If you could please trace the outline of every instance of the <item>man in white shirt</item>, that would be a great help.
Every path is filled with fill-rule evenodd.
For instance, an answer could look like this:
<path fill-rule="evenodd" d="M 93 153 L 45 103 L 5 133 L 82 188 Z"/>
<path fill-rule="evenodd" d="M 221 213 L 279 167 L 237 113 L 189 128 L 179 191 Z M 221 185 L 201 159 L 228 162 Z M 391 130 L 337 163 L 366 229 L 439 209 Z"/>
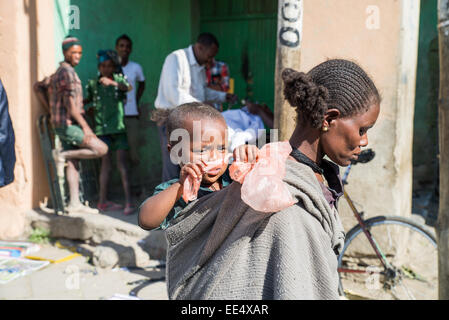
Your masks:
<path fill-rule="evenodd" d="M 198 36 L 196 43 L 187 48 L 176 50 L 167 56 L 164 63 L 161 74 L 158 89 L 158 93 L 155 103 L 155 108 L 160 109 L 165 109 L 174 108 L 184 103 L 197 102 L 203 102 L 212 104 L 214 102 L 222 103 L 226 101 L 234 101 L 238 98 L 235 95 L 224 92 L 214 90 L 207 87 L 207 82 L 205 69 L 205 65 L 211 62 L 218 52 L 219 44 L 215 36 L 209 33 L 203 33 Z M 163 168 L 162 180 L 167 181 L 179 177 L 179 166 L 172 163 L 169 156 L 166 130 L 165 126 L 158 127 L 162 154 Z"/>
<path fill-rule="evenodd" d="M 127 101 L 124 107 L 125 125 L 127 129 L 128 143 L 130 147 L 130 157 L 133 164 L 136 165 L 139 163 L 138 148 L 137 142 L 139 141 L 139 127 L 138 123 L 140 111 L 139 103 L 145 89 L 145 77 L 141 65 L 128 59 L 132 51 L 132 41 L 125 33 L 116 39 L 116 50 L 121 59 L 121 64 L 123 72 L 132 87 L 132 90 L 127 92 Z"/>

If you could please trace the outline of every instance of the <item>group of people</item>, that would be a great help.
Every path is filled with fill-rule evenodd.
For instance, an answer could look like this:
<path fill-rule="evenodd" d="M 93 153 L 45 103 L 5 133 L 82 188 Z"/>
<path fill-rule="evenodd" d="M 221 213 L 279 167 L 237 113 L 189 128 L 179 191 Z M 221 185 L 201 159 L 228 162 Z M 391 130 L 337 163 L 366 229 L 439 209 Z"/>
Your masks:
<path fill-rule="evenodd" d="M 379 116 L 381 98 L 373 81 L 357 63 L 341 59 L 326 60 L 305 73 L 289 69 L 283 70 L 284 95 L 297 114 L 296 127 L 289 141 L 291 153 L 285 163 L 284 182 L 296 203 L 277 212 L 258 212 L 242 200 L 240 183 L 232 180 L 229 170 L 229 162 L 247 163 L 250 171 L 260 158 L 260 151 L 255 145 L 243 143 L 230 148 L 227 133 L 229 126 L 224 115 L 212 105 L 237 100 L 236 95 L 227 92 L 226 82 L 214 87 L 207 80 L 219 47 L 217 39 L 211 33 L 201 33 L 193 45 L 170 53 L 163 63 L 152 119 L 158 123 L 163 164 L 162 181 L 138 208 L 138 223 L 144 230 L 163 229 L 167 240 L 167 281 L 169 297 L 173 299 L 338 299 L 337 257 L 344 241 L 344 233 L 337 209 L 338 198 L 344 193 L 337 166 L 348 166 L 368 143 L 367 133 Z M 102 51 L 98 53 L 99 77 L 87 83 L 87 97 L 83 102 L 81 83 L 73 68 L 81 59 L 82 49 L 78 39 L 69 37 L 62 42 L 65 60 L 52 78 L 50 88 L 50 114 L 55 133 L 63 141 L 64 151 L 55 154 L 56 161 L 68 161 L 66 176 L 70 187 L 70 208 L 79 209 L 77 159 L 102 158 L 100 202 L 99 208 L 104 209 L 110 204 L 106 199 L 106 187 L 110 164 L 110 151 L 117 151 L 118 163 L 125 192 L 126 208 L 130 208 L 125 153 L 128 148 L 126 134 L 134 124 L 126 122 L 126 104 L 132 100 L 133 116 L 138 115 L 138 103 L 144 89 L 143 73 L 132 80 L 126 73 L 132 42 L 124 37 L 117 39 L 116 52 Z M 95 127 L 92 131 L 83 116 L 85 109 L 93 112 Z M 272 123 L 265 111 L 248 104 L 251 114 L 261 114 Z M 136 80 L 139 84 L 135 101 L 130 95 L 135 90 Z"/>
<path fill-rule="evenodd" d="M 35 85 L 35 91 L 42 102 L 46 105 L 51 116 L 51 122 L 54 132 L 61 142 L 62 150 L 54 149 L 54 158 L 60 175 L 64 175 L 64 169 L 69 188 L 70 200 L 66 208 L 68 212 L 81 211 L 93 213 L 110 210 L 120 210 L 123 206 L 107 199 L 107 190 L 111 169 L 111 156 L 115 154 L 124 192 L 125 203 L 123 210 L 124 215 L 131 214 L 136 209 L 132 204 L 127 160 L 130 159 L 133 165 L 140 163 L 136 143 L 139 139 L 139 129 L 140 101 L 145 89 L 145 77 L 142 67 L 137 63 L 129 59 L 132 49 L 132 40 L 125 34 L 117 38 L 114 50 L 98 50 L 97 55 L 98 76 L 87 81 L 84 97 L 81 82 L 74 68 L 79 64 L 82 56 L 82 46 L 80 40 L 71 36 L 66 37 L 62 44 L 64 60 L 54 74 Z M 214 59 L 218 51 L 219 43 L 215 36 L 209 33 L 201 33 L 194 44 L 184 49 L 177 50 L 167 56 L 163 65 L 158 88 L 158 94 L 154 104 L 156 110 L 170 110 L 181 104 L 191 102 L 204 102 L 219 107 L 224 101 L 235 102 L 238 96 L 226 92 L 229 88 L 229 77 L 227 65 Z M 99 196 L 97 208 L 92 208 L 79 202 L 79 159 L 93 159 L 101 157 L 101 166 L 99 178 Z M 179 177 L 180 167 L 171 161 L 167 149 L 167 128 L 163 123 L 158 127 L 163 162 L 162 181 L 167 181 Z M 261 110 L 270 113 L 269 108 L 251 104 L 251 113 L 255 115 Z"/>
<path fill-rule="evenodd" d="M 135 211 L 131 198 L 127 160 L 129 151 L 132 163 L 138 163 L 136 140 L 137 130 L 137 121 L 139 114 L 139 103 L 145 89 L 145 78 L 142 68 L 138 63 L 129 60 L 132 49 L 132 40 L 125 34 L 116 39 L 115 50 L 99 50 L 97 54 L 97 62 L 98 76 L 89 80 L 86 86 L 86 97 L 84 98 L 82 84 L 74 68 L 79 64 L 82 56 L 82 45 L 78 38 L 67 36 L 62 43 L 64 58 L 56 72 L 50 77 L 36 84 L 35 91 L 50 113 L 52 127 L 62 146 L 62 150 L 55 148 L 54 157 L 59 174 L 64 174 L 64 167 L 67 166 L 65 173 L 69 188 L 70 199 L 66 208 L 68 212 L 85 212 L 96 213 L 100 211 L 123 209 L 123 214 L 128 215 Z M 79 159 L 101 158 L 101 165 L 99 181 L 100 188 L 97 208 L 92 208 L 80 202 L 79 191 Z M 114 153 L 117 158 L 117 166 L 119 170 L 124 191 L 125 206 L 107 200 L 107 189 L 111 168 L 111 158 Z M 91 129 L 87 116 L 93 124 Z"/>

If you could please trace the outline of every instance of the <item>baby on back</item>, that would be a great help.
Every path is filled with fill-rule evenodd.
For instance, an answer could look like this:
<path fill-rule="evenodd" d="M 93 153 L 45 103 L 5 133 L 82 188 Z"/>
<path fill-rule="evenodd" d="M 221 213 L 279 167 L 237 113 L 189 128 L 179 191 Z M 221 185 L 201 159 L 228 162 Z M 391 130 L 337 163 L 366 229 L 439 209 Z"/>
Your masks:
<path fill-rule="evenodd" d="M 228 152 L 227 137 L 227 126 L 224 118 L 221 113 L 211 106 L 202 103 L 195 102 L 185 104 L 169 110 L 157 110 L 153 115 L 153 120 L 158 122 L 162 121 L 166 123 L 169 142 L 167 146 L 172 161 L 180 165 L 180 178 L 164 182 L 156 187 L 154 194 L 143 202 L 139 209 L 138 220 L 140 226 L 144 229 L 149 230 L 157 228 L 163 229 L 167 228 L 172 220 L 176 218 L 188 202 L 224 188 L 232 182 L 228 170 L 228 163 L 231 156 Z M 253 145 L 241 145 L 234 150 L 233 157 L 235 161 L 255 162 L 259 148 Z"/>

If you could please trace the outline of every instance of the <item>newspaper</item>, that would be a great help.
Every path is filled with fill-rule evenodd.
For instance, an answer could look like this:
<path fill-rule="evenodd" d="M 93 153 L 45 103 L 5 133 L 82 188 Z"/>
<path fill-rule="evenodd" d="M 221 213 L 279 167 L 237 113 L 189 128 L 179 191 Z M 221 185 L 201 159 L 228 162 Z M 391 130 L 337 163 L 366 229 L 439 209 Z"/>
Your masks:
<path fill-rule="evenodd" d="M 32 243 L 28 242 L 18 241 L 6 241 L 2 240 L 1 242 L 0 240 L 0 256 L 13 257 L 22 257 L 38 251 L 40 250 L 40 246 L 37 244 Z"/>
<path fill-rule="evenodd" d="M 0 256 L 0 284 L 5 284 L 15 279 L 26 275 L 36 270 L 38 270 L 44 267 L 50 263 L 49 261 L 36 261 L 27 259 L 19 258 L 4 257 Z"/>

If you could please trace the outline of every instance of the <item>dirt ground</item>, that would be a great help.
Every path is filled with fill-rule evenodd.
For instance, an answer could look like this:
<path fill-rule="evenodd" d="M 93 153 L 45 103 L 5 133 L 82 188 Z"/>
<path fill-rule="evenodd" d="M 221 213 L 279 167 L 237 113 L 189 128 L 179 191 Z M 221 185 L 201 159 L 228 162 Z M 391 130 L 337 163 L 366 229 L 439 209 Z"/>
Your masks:
<path fill-rule="evenodd" d="M 94 267 L 85 256 L 78 256 L 69 260 L 58 263 L 51 263 L 43 268 L 4 284 L 0 284 L 0 300 L 118 300 L 138 299 L 151 300 L 168 300 L 165 281 L 165 266 L 163 261 L 149 261 L 146 268 L 119 268 L 105 269 Z M 51 244 L 43 245 L 40 250 L 31 255 L 54 260 L 61 259 L 73 255 L 71 251 L 59 248 Z"/>
<path fill-rule="evenodd" d="M 150 260 L 146 268 L 121 268 L 105 269 L 94 267 L 87 257 L 79 256 L 67 261 L 49 265 L 41 269 L 5 284 L 0 284 L 0 300 L 32 299 L 57 300 L 80 299 L 84 300 L 111 299 L 139 299 L 162 300 L 168 299 L 166 290 L 165 273 L 165 261 Z M 431 189 L 414 192 L 413 203 L 413 218 L 425 224 L 427 228 L 433 229 L 437 218 L 438 203 Z M 360 278 L 354 277 L 342 280 L 346 291 L 346 299 L 352 300 L 369 299 L 394 299 L 393 295 L 385 295 L 382 291 L 373 287 L 373 283 L 367 280 L 368 276 L 364 275 Z M 33 255 L 55 260 L 66 257 L 73 253 L 67 249 L 58 248 L 52 244 L 42 245 L 41 250 Z M 435 253 L 428 250 L 422 250 L 422 255 L 413 259 L 421 269 L 434 269 L 437 264 Z M 437 299 L 436 288 L 419 281 L 412 285 L 420 294 L 415 298 L 422 299 Z M 365 258 L 364 265 L 374 265 L 375 263 L 369 261 Z M 403 293 L 397 295 L 406 299 L 410 297 Z M 128 222 L 135 223 L 135 217 Z"/>

